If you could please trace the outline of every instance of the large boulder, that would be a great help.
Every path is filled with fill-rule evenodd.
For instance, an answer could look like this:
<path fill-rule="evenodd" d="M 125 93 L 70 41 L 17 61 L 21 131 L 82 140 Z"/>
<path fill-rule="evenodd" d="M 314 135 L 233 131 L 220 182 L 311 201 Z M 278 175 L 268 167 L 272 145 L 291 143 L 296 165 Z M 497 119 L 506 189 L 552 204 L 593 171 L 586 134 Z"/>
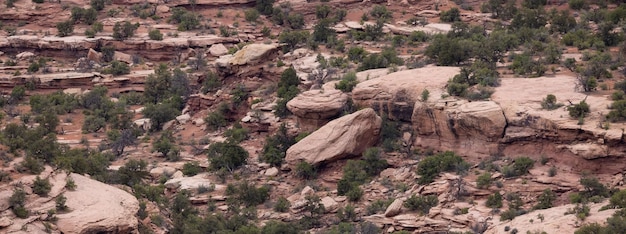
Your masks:
<path fill-rule="evenodd" d="M 86 177 L 78 174 L 72 174 L 71 176 L 77 186 L 74 191 L 67 191 L 63 194 L 67 199 L 66 205 L 69 207 L 70 212 L 66 213 L 61 213 L 57 215 L 58 220 L 56 224 L 62 233 L 132 233 L 137 229 L 138 221 L 135 216 L 139 208 L 139 203 L 137 199 L 129 193 L 117 188 Z"/>
<path fill-rule="evenodd" d="M 312 90 L 301 93 L 286 104 L 287 108 L 298 117 L 299 127 L 307 129 L 315 129 L 328 122 L 329 119 L 338 116 L 342 111 L 348 99 L 348 96 L 339 90 Z"/>
<path fill-rule="evenodd" d="M 425 90 L 429 90 L 430 94 L 429 101 L 434 100 L 445 92 L 444 88 L 448 80 L 459 72 L 459 68 L 455 67 L 438 67 L 432 66 L 392 73 L 379 77 L 366 80 L 357 84 L 352 93 L 352 98 L 357 106 L 369 106 L 380 112 L 384 112 L 392 119 L 411 122 L 413 110 L 415 103 L 421 101 L 421 93 Z"/>
<path fill-rule="evenodd" d="M 286 161 L 291 164 L 295 164 L 300 161 L 305 161 L 314 165 L 331 162 L 348 157 L 359 155 L 367 149 L 377 143 L 379 139 L 382 120 L 372 108 L 366 108 L 352 114 L 341 117 L 330 122 L 298 142 L 287 150 Z"/>
<path fill-rule="evenodd" d="M 270 61 L 278 56 L 279 44 L 250 44 L 245 46 L 232 55 L 228 54 L 219 57 L 215 62 L 215 64 L 219 73 L 225 76 L 235 74 L 238 76 L 248 76 L 253 77 L 257 74 L 263 71 L 263 67 L 259 63 Z"/>

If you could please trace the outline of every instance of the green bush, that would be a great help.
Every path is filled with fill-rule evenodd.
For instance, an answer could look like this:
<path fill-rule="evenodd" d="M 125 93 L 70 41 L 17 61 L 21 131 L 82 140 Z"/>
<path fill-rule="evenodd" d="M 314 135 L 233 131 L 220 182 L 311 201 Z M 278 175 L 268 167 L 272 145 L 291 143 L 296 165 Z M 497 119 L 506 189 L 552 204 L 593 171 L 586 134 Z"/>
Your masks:
<path fill-rule="evenodd" d="M 297 163 L 295 170 L 296 174 L 298 178 L 306 179 L 304 180 L 310 180 L 316 178 L 317 175 L 316 170 L 314 166 L 304 161 Z"/>
<path fill-rule="evenodd" d="M 224 143 L 217 142 L 210 145 L 207 151 L 208 156 L 210 163 L 210 168 L 215 171 L 217 171 L 223 168 L 232 171 L 243 165 L 248 157 L 248 152 L 240 146 L 236 144 L 228 142 Z"/>
<path fill-rule="evenodd" d="M 223 105 L 218 106 L 218 109 L 212 112 L 210 112 L 204 120 L 207 126 L 207 128 L 214 131 L 226 126 L 227 126 L 228 122 L 226 117 L 225 114 L 229 112 L 229 107 L 225 104 L 221 104 Z"/>
<path fill-rule="evenodd" d="M 269 198 L 270 187 L 266 186 L 256 187 L 256 186 L 246 181 L 236 185 L 229 184 L 227 191 L 227 195 L 233 196 L 232 202 L 241 203 L 247 206 L 254 206 L 262 204 Z"/>
<path fill-rule="evenodd" d="M 155 40 L 159 41 L 163 40 L 163 34 L 159 31 L 161 30 L 155 29 L 153 29 L 149 31 L 149 37 L 151 40 Z"/>
<path fill-rule="evenodd" d="M 185 176 L 193 176 L 199 173 L 202 169 L 197 162 L 188 162 L 184 164 L 183 167 L 182 171 Z"/>
<path fill-rule="evenodd" d="M 235 143 L 239 143 L 247 139 L 248 139 L 248 129 L 243 127 L 237 121 L 233 126 L 233 127 L 229 129 L 224 132 L 224 136 L 226 136 L 228 141 Z"/>
<path fill-rule="evenodd" d="M 403 205 L 407 208 L 413 211 L 417 211 L 421 214 L 423 215 L 427 215 L 428 214 L 430 209 L 438 204 L 438 199 L 436 195 L 420 196 L 413 195 L 405 201 Z"/>
<path fill-rule="evenodd" d="M 199 15 L 188 11 L 184 8 L 180 7 L 176 7 L 172 9 L 172 14 L 169 20 L 172 23 L 178 24 L 178 30 L 181 31 L 187 31 L 195 29 L 199 27 L 200 25 Z"/>
<path fill-rule="evenodd" d="M 274 206 L 274 211 L 283 213 L 288 211 L 291 205 L 289 201 L 284 197 L 279 197 L 277 201 Z"/>
<path fill-rule="evenodd" d="M 269 15 L 273 13 L 274 11 L 273 5 L 274 1 L 275 0 L 257 0 L 255 6 L 259 13 L 260 13 L 264 15 Z"/>
<path fill-rule="evenodd" d="M 492 173 L 486 172 L 482 174 L 477 178 L 477 187 L 482 189 L 487 188 L 491 185 L 492 181 L 491 174 Z"/>
<path fill-rule="evenodd" d="M 111 36 L 117 40 L 124 40 L 134 35 L 139 26 L 139 23 L 137 23 L 133 24 L 128 21 L 124 21 L 123 23 L 121 22 L 116 22 L 113 28 L 113 35 Z"/>
<path fill-rule="evenodd" d="M 418 183 L 423 184 L 427 184 L 433 182 L 436 177 L 442 172 L 455 170 L 458 165 L 464 162 L 462 158 L 451 151 L 446 151 L 446 152 L 431 156 L 426 157 L 419 162 L 418 165 L 417 173 L 421 177 L 418 179 Z"/>
<path fill-rule="evenodd" d="M 543 109 L 552 110 L 560 108 L 560 107 L 564 105 L 560 103 L 557 103 L 557 99 L 555 95 L 551 94 L 549 94 L 542 100 L 541 105 Z"/>
<path fill-rule="evenodd" d="M 62 194 L 60 194 L 55 200 L 55 206 L 56 210 L 61 212 L 66 211 L 68 210 L 68 206 L 66 204 L 67 198 Z"/>
<path fill-rule="evenodd" d="M 259 16 L 259 12 L 255 9 L 249 9 L 245 11 L 245 20 L 249 22 L 255 22 L 257 21 Z"/>
<path fill-rule="evenodd" d="M 612 207 L 619 208 L 626 208 L 626 190 L 620 190 L 612 195 L 610 199 L 610 204 Z"/>
<path fill-rule="evenodd" d="M 119 60 L 115 60 L 111 62 L 110 67 L 107 68 L 102 70 L 103 73 L 107 74 L 111 74 L 115 76 L 118 76 L 131 73 L 130 72 L 130 67 L 125 62 L 117 61 Z"/>
<path fill-rule="evenodd" d="M 502 201 L 502 196 L 501 196 L 499 191 L 497 191 L 490 195 L 489 195 L 485 204 L 487 207 L 495 209 L 497 208 L 501 208 L 503 206 Z"/>
<path fill-rule="evenodd" d="M 150 119 L 151 123 L 151 131 L 156 131 L 161 130 L 164 124 L 169 121 L 175 119 L 176 116 L 180 115 L 180 111 L 175 103 L 160 103 L 158 104 L 147 104 L 142 112 L 145 117 Z"/>
<path fill-rule="evenodd" d="M 534 209 L 547 209 L 553 207 L 553 204 L 556 199 L 557 198 L 555 193 L 551 190 L 546 188 L 538 198 L 538 202 L 534 207 Z"/>
<path fill-rule="evenodd" d="M 34 193 L 40 196 L 47 196 L 50 191 L 52 187 L 52 186 L 47 178 L 45 179 L 41 179 L 38 175 L 33 182 L 33 186 L 32 188 Z"/>
<path fill-rule="evenodd" d="M 358 81 L 357 80 L 356 73 L 352 72 L 348 72 L 350 73 L 346 73 L 343 77 L 342 80 L 335 84 L 335 88 L 340 90 L 344 92 L 352 92 L 353 88 L 357 85 Z"/>
<path fill-rule="evenodd" d="M 384 48 L 381 53 L 376 53 L 367 55 L 357 69 L 358 71 L 362 71 L 372 69 L 382 68 L 386 68 L 392 65 L 403 65 L 404 61 L 397 56 L 397 52 L 392 48 Z"/>
<path fill-rule="evenodd" d="M 63 37 L 68 36 L 72 34 L 74 30 L 74 22 L 70 20 L 66 21 L 63 21 L 56 24 L 56 26 L 58 33 L 57 35 L 61 37 Z"/>
<path fill-rule="evenodd" d="M 392 13 L 392 12 L 387 9 L 384 5 L 375 5 L 370 12 L 370 15 L 378 20 L 381 20 L 385 22 L 389 21 L 393 18 Z"/>
<path fill-rule="evenodd" d="M 130 186 L 132 187 L 137 184 L 140 184 L 145 177 L 146 179 L 149 175 L 149 171 L 148 173 L 147 168 L 148 163 L 143 160 L 139 160 L 131 159 L 125 163 L 117 172 L 117 176 L 116 181 L 113 182 Z"/>
<path fill-rule="evenodd" d="M 105 7 L 106 0 L 90 0 L 90 4 L 92 8 L 98 11 L 100 11 L 104 9 Z"/>
<path fill-rule="evenodd" d="M 14 214 L 19 218 L 23 219 L 28 217 L 29 216 L 29 212 L 25 207 L 26 196 L 26 192 L 22 189 L 18 188 L 13 190 L 13 194 L 9 198 L 9 205 Z"/>
<path fill-rule="evenodd" d="M 447 11 L 442 11 L 440 15 L 440 20 L 443 22 L 452 22 L 461 21 L 460 12 L 460 11 L 458 8 L 454 7 Z"/>
<path fill-rule="evenodd" d="M 601 183 L 598 179 L 594 177 L 585 176 L 580 179 L 581 186 L 582 184 L 584 188 L 584 190 L 580 194 L 584 200 L 591 198 L 595 196 L 604 197 L 608 197 L 610 194 L 609 188 L 608 190 L 605 185 Z"/>
<path fill-rule="evenodd" d="M 590 107 L 584 100 L 577 104 L 576 104 L 567 108 L 569 113 L 570 117 L 577 118 L 582 118 L 586 117 L 587 114 L 590 113 Z"/>
<path fill-rule="evenodd" d="M 531 159 L 527 157 L 518 157 L 520 158 L 516 158 L 513 164 L 513 169 L 515 173 L 516 176 L 519 176 L 524 175 L 529 172 L 527 171 L 533 167 L 535 162 Z"/>
<path fill-rule="evenodd" d="M 281 165 L 285 157 L 287 149 L 297 142 L 293 137 L 288 135 L 286 125 L 281 124 L 278 130 L 274 135 L 267 138 L 263 148 L 262 154 L 260 156 L 260 160 L 269 164 L 277 167 Z"/>

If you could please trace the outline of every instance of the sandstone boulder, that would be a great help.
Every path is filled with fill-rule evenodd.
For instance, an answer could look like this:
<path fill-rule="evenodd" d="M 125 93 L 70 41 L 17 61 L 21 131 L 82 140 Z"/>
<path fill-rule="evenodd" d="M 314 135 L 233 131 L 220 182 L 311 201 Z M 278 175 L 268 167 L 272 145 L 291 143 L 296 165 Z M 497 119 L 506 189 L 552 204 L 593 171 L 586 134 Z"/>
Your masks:
<path fill-rule="evenodd" d="M 395 199 L 387 208 L 384 214 L 386 218 L 387 217 L 392 217 L 397 215 L 400 214 L 403 205 L 403 201 L 400 199 Z"/>
<path fill-rule="evenodd" d="M 209 52 L 212 56 L 216 56 L 216 57 L 224 55 L 228 53 L 228 49 L 222 44 L 221 43 L 219 44 L 214 44 L 209 48 Z"/>
<path fill-rule="evenodd" d="M 114 60 L 116 60 L 124 62 L 128 64 L 132 64 L 132 56 L 128 54 L 117 51 L 115 51 L 113 57 Z"/>
<path fill-rule="evenodd" d="M 243 65 L 253 65 L 263 61 L 263 62 L 267 61 L 266 58 L 270 56 L 270 54 L 277 52 L 279 48 L 279 44 L 250 44 L 245 46 L 241 49 L 235 53 L 229 62 L 232 65 L 242 66 Z"/>
<path fill-rule="evenodd" d="M 88 59 L 95 62 L 99 63 L 101 61 L 102 55 L 102 54 L 96 51 L 91 48 L 90 48 L 87 54 L 87 59 Z"/>
<path fill-rule="evenodd" d="M 293 165 L 300 161 L 304 161 L 316 165 L 334 161 L 348 157 L 359 155 L 364 152 L 367 148 L 372 146 L 379 141 L 380 129 L 382 120 L 372 108 L 367 108 L 334 120 L 312 133 L 291 147 L 287 150 L 286 161 Z"/>
<path fill-rule="evenodd" d="M 338 208 L 338 203 L 332 198 L 327 196 L 323 198 L 322 198 L 320 202 L 320 203 L 324 205 L 326 213 L 327 212 L 335 212 Z"/>
<path fill-rule="evenodd" d="M 16 58 L 19 60 L 26 60 L 31 58 L 35 56 L 35 54 L 31 52 L 23 52 L 18 54 L 17 53 Z"/>
<path fill-rule="evenodd" d="M 74 191 L 67 191 L 63 194 L 67 199 L 66 204 L 72 212 L 58 214 L 57 227 L 63 233 L 131 233 L 137 230 L 138 221 L 135 216 L 139 208 L 139 203 L 134 196 L 122 190 L 77 174 L 71 175 L 77 186 Z"/>
<path fill-rule="evenodd" d="M 348 96 L 339 90 L 310 90 L 300 94 L 287 103 L 287 108 L 298 117 L 298 122 L 301 127 L 312 129 L 316 129 L 327 122 L 327 120 L 340 114 L 346 104 Z"/>

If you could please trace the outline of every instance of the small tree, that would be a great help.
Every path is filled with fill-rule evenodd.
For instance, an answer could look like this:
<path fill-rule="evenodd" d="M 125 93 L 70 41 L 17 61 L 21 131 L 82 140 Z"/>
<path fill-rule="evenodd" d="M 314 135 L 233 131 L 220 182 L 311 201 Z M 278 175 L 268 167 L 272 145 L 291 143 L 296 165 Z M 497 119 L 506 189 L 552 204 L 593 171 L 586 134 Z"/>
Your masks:
<path fill-rule="evenodd" d="M 249 9 L 245 11 L 245 20 L 249 22 L 255 22 L 257 21 L 259 16 L 259 12 L 256 9 L 252 8 L 254 9 Z"/>
<path fill-rule="evenodd" d="M 40 196 L 47 196 L 50 191 L 52 186 L 47 178 L 45 179 L 41 179 L 38 175 L 33 182 L 33 188 L 32 186 L 33 192 L 33 193 L 37 194 Z"/>
<path fill-rule="evenodd" d="M 534 209 L 547 209 L 552 207 L 554 202 L 556 199 L 556 195 L 552 190 L 548 189 L 547 189 L 542 192 L 542 193 L 538 198 L 538 205 L 537 203 L 534 207 Z"/>
<path fill-rule="evenodd" d="M 133 24 L 128 21 L 124 21 L 124 23 L 118 22 L 116 22 L 113 28 L 113 37 L 117 40 L 124 40 L 128 38 L 133 36 L 135 32 L 138 28 L 139 27 L 139 23 L 137 23 Z"/>
<path fill-rule="evenodd" d="M 567 108 L 570 116 L 574 118 L 582 118 L 586 117 L 587 114 L 590 113 L 590 108 L 588 104 L 587 104 L 585 100 L 584 100 L 577 104 L 576 104 Z"/>
<path fill-rule="evenodd" d="M 557 99 L 555 95 L 551 94 L 549 94 L 542 100 L 541 105 L 543 109 L 552 110 L 560 108 L 564 104 L 557 103 Z"/>
<path fill-rule="evenodd" d="M 63 21 L 56 24 L 57 29 L 58 33 L 58 36 L 63 37 L 68 36 L 72 34 L 74 29 L 74 22 L 70 20 L 66 20 L 68 21 Z"/>
<path fill-rule="evenodd" d="M 236 169 L 245 163 L 248 156 L 248 152 L 239 145 L 227 142 L 225 143 L 218 143 L 220 142 L 212 144 L 208 149 L 207 152 L 209 160 L 211 164 L 210 168 L 215 171 L 219 170 L 223 168 L 228 170 L 232 172 L 232 171 Z"/>
<path fill-rule="evenodd" d="M 418 211 L 420 214 L 424 215 L 428 214 L 430 209 L 438 204 L 438 199 L 436 195 L 420 196 L 412 195 L 411 197 L 407 199 L 404 203 L 404 207 L 405 207 L 413 211 Z"/>
<path fill-rule="evenodd" d="M 487 188 L 491 185 L 492 181 L 491 174 L 492 173 L 486 172 L 482 174 L 477 178 L 477 187 L 480 188 Z"/>
<path fill-rule="evenodd" d="M 149 31 L 149 37 L 151 40 L 155 40 L 159 41 L 163 40 L 163 34 L 159 31 L 161 30 L 155 29 L 153 29 Z"/>
<path fill-rule="evenodd" d="M 452 8 L 448 11 L 445 11 L 441 12 L 440 19 L 443 22 L 450 22 L 461 21 L 460 12 L 460 10 L 459 9 L 455 7 L 456 8 Z"/>
<path fill-rule="evenodd" d="M 9 199 L 9 204 L 14 214 L 19 218 L 26 218 L 29 216 L 29 212 L 25 207 L 26 196 L 26 192 L 22 189 L 20 188 L 16 188 L 18 189 L 14 189 L 13 193 Z"/>

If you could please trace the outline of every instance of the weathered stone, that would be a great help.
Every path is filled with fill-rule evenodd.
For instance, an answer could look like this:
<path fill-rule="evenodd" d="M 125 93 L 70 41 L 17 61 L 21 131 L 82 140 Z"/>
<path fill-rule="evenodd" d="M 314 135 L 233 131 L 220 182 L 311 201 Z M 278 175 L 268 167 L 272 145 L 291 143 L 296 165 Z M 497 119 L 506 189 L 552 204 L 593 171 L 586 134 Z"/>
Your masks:
<path fill-rule="evenodd" d="M 327 123 L 327 120 L 340 114 L 346 104 L 348 96 L 339 90 L 310 90 L 300 94 L 287 103 L 287 108 L 298 117 L 298 122 L 301 128 L 310 129 L 316 129 L 326 123 Z"/>
<path fill-rule="evenodd" d="M 400 214 L 403 205 L 403 201 L 400 199 L 395 199 L 387 208 L 385 211 L 384 216 L 387 217 L 392 217 L 397 215 Z"/>
<path fill-rule="evenodd" d="M 287 150 L 286 161 L 293 165 L 301 160 L 316 165 L 334 161 L 348 157 L 358 155 L 364 152 L 366 148 L 370 147 L 378 142 L 382 120 L 371 108 L 367 108 L 334 120 L 319 129 L 298 142 Z"/>
<path fill-rule="evenodd" d="M 326 196 L 327 197 L 323 197 L 320 202 L 324 207 L 327 213 L 328 212 L 335 212 L 338 208 L 338 204 L 333 198 Z"/>
<path fill-rule="evenodd" d="M 219 57 L 220 56 L 224 55 L 228 53 L 228 50 L 224 45 L 220 43 L 221 44 L 213 44 L 209 49 L 209 53 L 213 56 Z"/>

